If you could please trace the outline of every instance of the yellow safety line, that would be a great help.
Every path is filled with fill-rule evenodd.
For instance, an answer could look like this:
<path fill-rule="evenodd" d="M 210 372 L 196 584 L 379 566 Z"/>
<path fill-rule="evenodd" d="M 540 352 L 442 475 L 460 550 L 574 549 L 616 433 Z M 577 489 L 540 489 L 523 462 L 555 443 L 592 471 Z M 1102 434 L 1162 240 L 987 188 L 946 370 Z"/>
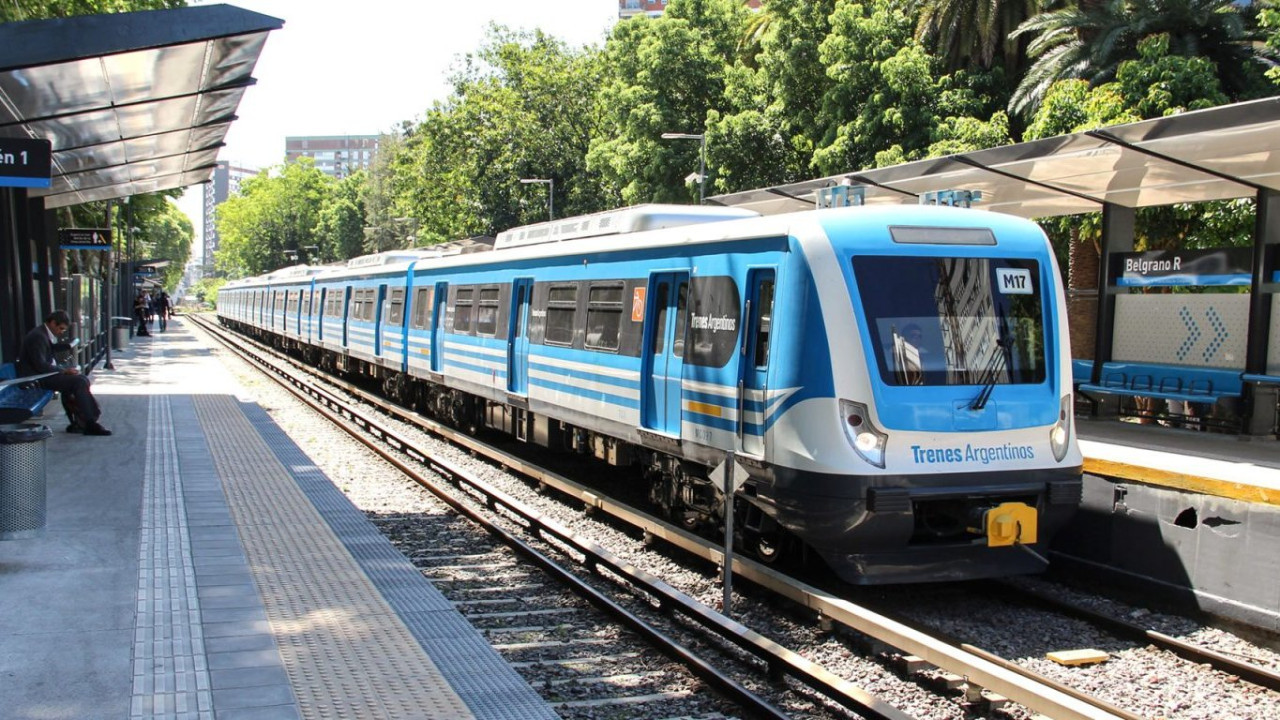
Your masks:
<path fill-rule="evenodd" d="M 1280 505 L 1280 491 L 1273 489 L 1218 479 L 1162 470 L 1113 461 L 1086 458 L 1083 466 L 1086 473 L 1099 476 L 1140 482 L 1144 484 L 1161 486 L 1247 502 Z"/>

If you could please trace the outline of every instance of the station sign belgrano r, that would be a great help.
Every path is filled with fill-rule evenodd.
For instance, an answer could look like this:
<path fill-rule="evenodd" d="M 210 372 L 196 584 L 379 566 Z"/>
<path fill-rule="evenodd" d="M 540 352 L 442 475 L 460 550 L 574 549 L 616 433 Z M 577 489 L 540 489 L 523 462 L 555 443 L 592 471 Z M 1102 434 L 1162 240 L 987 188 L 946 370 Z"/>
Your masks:
<path fill-rule="evenodd" d="M 1114 271 L 1115 285 L 1122 287 L 1168 286 L 1248 286 L 1251 280 L 1252 264 L 1252 249 L 1247 247 L 1229 247 L 1205 250 L 1164 250 L 1116 254 Z"/>
<path fill-rule="evenodd" d="M 109 250 L 111 246 L 111 229 L 95 228 L 72 228 L 59 230 L 59 244 L 61 249 L 68 250 Z"/>

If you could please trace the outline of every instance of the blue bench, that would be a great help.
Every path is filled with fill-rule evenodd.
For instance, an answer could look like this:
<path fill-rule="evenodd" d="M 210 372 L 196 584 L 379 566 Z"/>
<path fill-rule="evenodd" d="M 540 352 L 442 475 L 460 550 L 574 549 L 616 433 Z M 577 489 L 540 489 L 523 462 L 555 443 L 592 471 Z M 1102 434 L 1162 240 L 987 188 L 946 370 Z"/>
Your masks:
<path fill-rule="evenodd" d="M 1075 360 L 1073 364 L 1077 391 L 1086 393 L 1133 395 L 1189 402 L 1212 403 L 1224 398 L 1240 398 L 1243 394 L 1242 374 L 1239 370 L 1229 369 L 1127 362 L 1108 362 L 1103 364 L 1099 382 L 1095 385 L 1084 371 L 1092 368 L 1092 362 Z"/>
<path fill-rule="evenodd" d="M 1094 363 L 1087 360 L 1073 360 L 1073 383 L 1078 395 L 1090 403 L 1093 415 L 1097 414 L 1100 395 L 1136 396 L 1212 405 L 1221 400 L 1237 400 L 1243 397 L 1245 381 L 1240 370 L 1161 364 L 1126 362 L 1104 362 L 1098 383 L 1092 383 L 1091 371 Z"/>
<path fill-rule="evenodd" d="M 22 422 L 42 413 L 45 407 L 54 395 L 53 391 L 42 388 L 32 382 L 25 383 L 9 383 L 0 388 L 0 422 L 5 424 Z M 13 363 L 0 364 L 0 382 L 17 380 L 16 369 Z"/>

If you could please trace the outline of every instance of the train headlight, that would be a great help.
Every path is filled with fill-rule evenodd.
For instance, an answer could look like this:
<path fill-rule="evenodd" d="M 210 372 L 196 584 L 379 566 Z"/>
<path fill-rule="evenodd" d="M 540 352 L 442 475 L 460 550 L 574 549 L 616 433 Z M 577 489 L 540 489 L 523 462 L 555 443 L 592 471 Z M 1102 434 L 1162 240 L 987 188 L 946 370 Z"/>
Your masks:
<path fill-rule="evenodd" d="M 1066 455 L 1069 445 L 1073 407 L 1072 396 L 1069 394 L 1061 398 L 1059 417 L 1052 427 L 1049 436 L 1052 451 L 1056 461 L 1061 462 Z"/>
<path fill-rule="evenodd" d="M 851 445 L 863 459 L 879 468 L 885 468 L 885 451 L 888 437 L 871 423 L 869 410 L 865 404 L 841 399 L 840 404 L 843 429 Z"/>

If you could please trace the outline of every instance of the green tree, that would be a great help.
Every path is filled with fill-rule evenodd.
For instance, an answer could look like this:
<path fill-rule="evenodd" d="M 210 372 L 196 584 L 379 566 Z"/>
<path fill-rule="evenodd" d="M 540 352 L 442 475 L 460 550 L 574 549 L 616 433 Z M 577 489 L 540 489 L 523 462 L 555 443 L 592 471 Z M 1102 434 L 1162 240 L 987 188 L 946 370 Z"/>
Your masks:
<path fill-rule="evenodd" d="M 1213 64 L 1206 59 L 1172 54 L 1167 36 L 1157 34 L 1138 43 L 1138 59 L 1121 62 L 1114 81 L 1091 88 L 1086 80 L 1065 80 L 1051 85 L 1024 138 L 1030 140 L 1127 123 L 1223 104 L 1228 101 Z M 1186 203 L 1140 208 L 1135 215 L 1135 245 L 1138 250 L 1225 247 L 1251 243 L 1254 202 L 1250 199 L 1190 204 Z M 1101 238 L 1101 217 L 1098 213 L 1041 221 L 1060 253 L 1096 252 Z"/>
<path fill-rule="evenodd" d="M 1051 85 L 1062 79 L 1084 79 L 1094 87 L 1114 79 L 1121 63 L 1140 58 L 1138 46 L 1144 39 L 1162 34 L 1168 37 L 1169 53 L 1185 57 L 1204 57 L 1215 66 L 1218 78 L 1231 97 L 1238 99 L 1258 94 L 1262 69 L 1252 42 L 1256 34 L 1232 0 L 1107 0 L 1068 6 L 1031 17 L 1016 30 L 1015 36 L 1032 36 L 1027 52 L 1033 62 L 1016 89 L 1010 108 L 1017 114 L 1033 115 Z"/>
<path fill-rule="evenodd" d="M 345 260 L 361 255 L 363 251 L 365 207 L 363 201 L 368 177 L 366 171 L 359 171 L 338 181 L 329 197 L 320 210 L 316 234 L 319 240 L 316 250 L 300 254 L 300 258 L 309 264 L 315 265 L 334 260 Z"/>
<path fill-rule="evenodd" d="M 914 0 L 910 8 L 917 14 L 916 39 L 929 44 L 950 70 L 970 69 L 975 64 L 986 69 L 1001 63 L 1008 72 L 1019 71 L 1025 53 L 1013 31 L 1040 9 L 1037 0 Z"/>
<path fill-rule="evenodd" d="M 176 287 L 184 272 L 187 262 L 190 258 L 194 231 L 191 221 L 174 203 L 166 198 L 160 198 L 160 205 L 141 225 L 140 242 L 146 247 L 147 253 L 141 259 L 167 260 L 168 264 L 161 268 L 157 281 L 170 292 Z M 149 196 L 138 196 L 131 200 L 131 204 L 136 204 Z M 152 194 L 151 199 L 160 197 Z"/>
<path fill-rule="evenodd" d="M 186 0 L 4 0 L 0 5 L 0 22 L 5 22 L 65 17 L 92 14 L 114 13 L 184 7 L 188 4 Z"/>
<path fill-rule="evenodd" d="M 308 246 L 323 246 L 317 230 L 322 208 L 334 191 L 335 180 L 321 172 L 308 157 L 247 179 L 241 186 L 241 193 L 220 205 L 215 218 L 221 242 L 214 261 L 218 271 L 232 278 L 262 274 L 290 263 L 288 254 L 298 253 Z"/>
<path fill-rule="evenodd" d="M 480 234 L 492 234 L 518 224 L 545 220 L 546 188 L 521 185 L 520 178 L 554 179 L 557 215 L 598 210 L 605 204 L 601 183 L 585 166 L 586 149 L 594 131 L 593 94 L 599 83 L 598 52 L 590 48 L 573 49 L 540 31 L 518 33 L 493 25 L 482 48 L 466 57 L 462 68 L 452 76 L 453 90 L 448 99 L 435 103 L 418 125 L 405 129 L 382 169 L 375 169 L 367 205 L 371 237 L 381 244 L 386 233 L 397 231 L 398 218 L 411 218 L 416 225 L 419 244 L 430 244 Z"/>
<path fill-rule="evenodd" d="M 810 176 L 813 153 L 825 133 L 817 120 L 823 98 L 833 85 L 820 58 L 819 46 L 831 31 L 830 18 L 837 0 L 773 0 L 748 24 L 746 32 L 752 32 L 752 42 L 746 45 L 752 54 L 743 57 L 725 72 L 724 112 L 711 111 L 707 124 L 708 148 L 715 171 L 715 192 L 729 192 L 800 180 Z"/>
<path fill-rule="evenodd" d="M 1280 11 L 1275 0 L 1265 0 L 1259 3 L 1258 21 L 1259 33 L 1264 41 L 1267 49 L 1267 56 L 1273 58 L 1280 54 Z M 1267 77 L 1275 84 L 1280 84 L 1280 64 L 1271 66 L 1266 72 Z"/>
<path fill-rule="evenodd" d="M 913 21 L 895 0 L 839 1 L 831 17 L 832 31 L 820 45 L 820 60 L 832 82 L 825 93 L 815 124 L 825 133 L 814 151 L 812 169 L 824 175 L 924 158 L 936 143 L 940 150 L 983 137 L 1003 140 L 1007 135 L 1007 120 L 993 118 L 1001 73 L 960 72 L 939 76 L 937 60 L 913 37 Z"/>
<path fill-rule="evenodd" d="M 627 205 L 648 202 L 695 202 L 698 195 L 697 183 L 685 184 L 684 177 L 699 167 L 700 143 L 685 140 L 665 141 L 659 136 L 668 132 L 707 134 L 709 112 L 718 108 L 724 97 L 726 60 L 733 57 L 747 19 L 747 11 L 738 0 L 673 0 L 661 18 L 634 17 L 617 25 L 605 46 L 603 64 L 608 73 L 596 97 L 601 124 L 591 142 L 587 167 L 601 175 L 607 194 Z M 708 175 L 714 177 L 717 153 L 714 136 L 707 136 Z"/>
<path fill-rule="evenodd" d="M 225 278 L 215 278 L 207 277 L 198 281 L 192 288 L 192 293 L 195 297 L 198 303 L 212 307 L 216 307 L 217 293 L 227 281 Z"/>

